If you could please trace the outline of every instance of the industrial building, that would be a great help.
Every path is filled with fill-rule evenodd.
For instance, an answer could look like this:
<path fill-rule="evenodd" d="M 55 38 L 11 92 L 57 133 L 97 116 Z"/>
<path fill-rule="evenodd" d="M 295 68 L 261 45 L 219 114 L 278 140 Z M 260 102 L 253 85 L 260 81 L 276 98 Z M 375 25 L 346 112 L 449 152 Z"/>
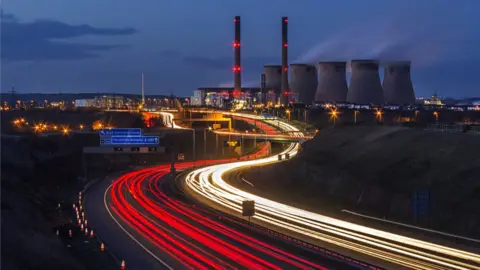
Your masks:
<path fill-rule="evenodd" d="M 194 106 L 210 106 L 222 108 L 227 108 L 231 107 L 239 109 L 244 108 L 252 108 L 256 104 L 262 102 L 262 95 L 261 88 L 257 87 L 253 87 L 249 88 L 245 87 L 239 89 L 241 90 L 239 91 L 232 87 L 207 87 L 205 88 L 199 88 L 194 91 L 194 95 L 190 98 L 191 102 L 190 104 Z"/>
<path fill-rule="evenodd" d="M 411 68 L 411 62 L 407 61 L 403 61 L 401 62 L 391 62 L 387 64 L 384 69 L 384 77 L 382 86 L 385 99 L 385 102 L 389 104 L 411 104 L 415 103 L 415 95 L 412 81 L 410 72 Z"/>
<path fill-rule="evenodd" d="M 307 104 L 311 104 L 314 100 L 315 94 L 317 87 L 318 81 L 317 70 L 315 66 L 307 64 L 290 64 L 290 93 L 297 93 L 298 99 L 293 100 L 296 102 L 301 102 Z"/>
<path fill-rule="evenodd" d="M 384 104 L 384 96 L 379 74 L 379 62 L 375 60 L 352 60 L 351 65 L 351 70 L 352 70 L 349 89 L 347 95 L 347 101 L 351 103 L 360 104 Z"/>
<path fill-rule="evenodd" d="M 348 87 L 346 77 L 346 62 L 332 62 L 319 62 L 318 66 L 319 78 L 318 86 L 316 90 L 315 97 L 315 101 L 340 102 L 345 102 L 347 99 Z"/>
<path fill-rule="evenodd" d="M 379 61 L 370 59 L 351 61 L 351 77 L 349 86 L 347 82 L 347 61 L 323 61 L 318 63 L 318 68 L 314 65 L 298 63 L 289 65 L 288 60 L 288 17 L 282 17 L 281 26 L 281 64 L 275 65 L 265 65 L 261 78 L 260 87 L 248 88 L 242 87 L 241 46 L 241 33 L 240 16 L 234 16 L 234 61 L 233 68 L 234 82 L 232 87 L 222 88 L 215 87 L 197 88 L 191 98 L 191 105 L 202 106 L 213 106 L 227 108 L 234 106 L 239 107 L 250 108 L 257 104 L 261 103 L 265 106 L 279 107 L 298 102 L 309 104 L 313 102 L 327 102 L 363 104 L 410 104 L 416 102 L 410 72 L 411 62 L 390 62 L 385 66 L 383 85 L 380 79 L 379 70 Z"/>

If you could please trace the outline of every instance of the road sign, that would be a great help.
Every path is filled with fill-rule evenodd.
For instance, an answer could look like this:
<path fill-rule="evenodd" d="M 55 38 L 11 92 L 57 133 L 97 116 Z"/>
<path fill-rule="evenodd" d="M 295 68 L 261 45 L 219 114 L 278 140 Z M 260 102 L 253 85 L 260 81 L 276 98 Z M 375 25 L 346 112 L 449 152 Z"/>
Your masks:
<path fill-rule="evenodd" d="M 99 142 L 103 145 L 158 145 L 159 143 L 159 137 L 157 136 L 140 136 L 136 137 L 122 136 L 113 136 L 115 137 L 105 138 L 101 138 Z"/>
<path fill-rule="evenodd" d="M 246 200 L 242 202 L 242 216 L 246 216 L 250 217 L 254 215 L 255 213 L 255 201 L 250 200 Z"/>
<path fill-rule="evenodd" d="M 127 136 L 127 137 L 131 136 L 133 137 L 138 136 L 142 136 L 142 130 L 139 128 L 116 128 L 114 129 L 103 129 L 99 130 L 99 135 L 102 136 Z"/>

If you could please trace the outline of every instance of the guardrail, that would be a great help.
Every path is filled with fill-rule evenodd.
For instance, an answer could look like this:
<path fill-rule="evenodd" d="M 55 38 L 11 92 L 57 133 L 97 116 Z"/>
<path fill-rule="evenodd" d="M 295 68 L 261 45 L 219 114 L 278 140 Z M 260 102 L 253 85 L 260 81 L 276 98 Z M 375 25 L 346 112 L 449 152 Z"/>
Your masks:
<path fill-rule="evenodd" d="M 480 126 L 478 125 L 459 124 L 455 125 L 455 124 L 451 125 L 445 124 L 429 124 L 425 130 L 428 131 L 440 132 L 455 133 L 465 133 L 476 134 L 480 134 Z"/>

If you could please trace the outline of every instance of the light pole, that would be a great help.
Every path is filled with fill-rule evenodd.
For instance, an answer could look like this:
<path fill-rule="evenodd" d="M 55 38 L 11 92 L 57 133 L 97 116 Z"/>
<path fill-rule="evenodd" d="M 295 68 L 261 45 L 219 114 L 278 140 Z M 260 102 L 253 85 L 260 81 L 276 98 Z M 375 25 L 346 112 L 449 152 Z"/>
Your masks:
<path fill-rule="evenodd" d="M 356 110 L 354 112 L 354 123 L 356 126 L 357 122 L 357 114 L 360 112 Z"/>
<path fill-rule="evenodd" d="M 436 124 L 438 124 L 438 120 L 439 114 L 436 110 L 433 114 L 435 117 Z"/>
<path fill-rule="evenodd" d="M 305 108 L 304 113 L 304 120 L 305 124 L 308 124 L 307 119 L 307 111 Z"/>
<path fill-rule="evenodd" d="M 244 145 L 243 132 L 241 135 L 241 154 L 239 155 L 243 156 L 243 149 Z"/>
<path fill-rule="evenodd" d="M 376 116 L 378 119 L 379 123 L 383 122 L 382 121 L 382 111 L 378 110 L 376 112 Z"/>
<path fill-rule="evenodd" d="M 338 112 L 336 109 L 332 109 L 329 113 L 330 114 L 332 119 L 333 119 L 333 123 L 335 127 L 336 124 L 336 120 L 338 116 L 339 113 Z"/>
<path fill-rule="evenodd" d="M 216 156 L 218 156 L 218 134 L 215 134 L 216 138 Z"/>
<path fill-rule="evenodd" d="M 212 127 L 207 127 L 209 128 L 205 128 L 204 131 L 204 156 L 206 160 L 207 157 L 207 142 L 206 138 L 207 130 L 212 130 Z"/>
<path fill-rule="evenodd" d="M 192 128 L 192 153 L 193 161 L 197 160 L 196 159 L 196 143 L 195 136 L 196 138 L 195 130 L 196 129 Z"/>

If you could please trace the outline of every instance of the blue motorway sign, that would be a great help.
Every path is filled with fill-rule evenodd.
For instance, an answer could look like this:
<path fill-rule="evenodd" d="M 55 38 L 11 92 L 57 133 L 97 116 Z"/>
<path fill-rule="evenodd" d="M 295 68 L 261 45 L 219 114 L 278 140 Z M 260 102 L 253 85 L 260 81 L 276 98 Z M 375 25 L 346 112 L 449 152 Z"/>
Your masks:
<path fill-rule="evenodd" d="M 105 138 L 101 138 L 100 143 L 103 145 L 158 145 L 159 143 L 159 137 L 157 136 L 140 136 L 136 137 L 122 136 L 114 136 L 116 137 Z"/>
<path fill-rule="evenodd" d="M 103 129 L 99 130 L 99 135 L 102 136 L 142 136 L 142 132 L 140 128 L 116 128 L 112 129 Z"/>

